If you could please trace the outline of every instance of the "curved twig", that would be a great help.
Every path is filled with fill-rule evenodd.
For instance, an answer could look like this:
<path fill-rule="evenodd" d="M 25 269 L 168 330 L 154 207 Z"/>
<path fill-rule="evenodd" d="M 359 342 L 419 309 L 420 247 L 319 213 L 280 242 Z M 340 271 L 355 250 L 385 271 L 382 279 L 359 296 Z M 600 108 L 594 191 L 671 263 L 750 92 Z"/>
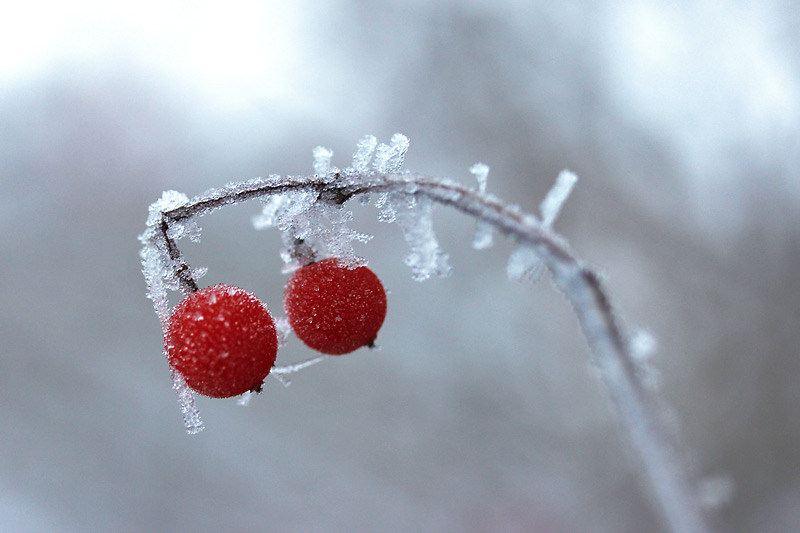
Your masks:
<path fill-rule="evenodd" d="M 592 356 L 619 416 L 642 463 L 648 487 L 670 529 L 677 532 L 710 532 L 709 518 L 699 506 L 695 484 L 660 410 L 656 398 L 643 384 L 630 345 L 614 312 L 600 277 L 570 250 L 565 240 L 553 232 L 533 215 L 524 213 L 493 196 L 444 179 L 433 178 L 411 173 L 385 174 L 353 171 L 345 174 L 337 172 L 328 176 L 294 177 L 281 178 L 276 176 L 226 186 L 200 195 L 180 206 L 162 211 L 157 229 L 142 236 L 142 240 L 150 239 L 155 248 L 165 251 L 172 266 L 172 277 L 186 291 L 197 290 L 197 285 L 168 230 L 172 224 L 206 214 L 223 206 L 295 190 L 317 191 L 320 200 L 339 204 L 359 194 L 387 192 L 423 197 L 452 208 L 493 226 L 501 232 L 534 249 L 549 270 L 556 285 L 569 300 L 576 314 Z"/>

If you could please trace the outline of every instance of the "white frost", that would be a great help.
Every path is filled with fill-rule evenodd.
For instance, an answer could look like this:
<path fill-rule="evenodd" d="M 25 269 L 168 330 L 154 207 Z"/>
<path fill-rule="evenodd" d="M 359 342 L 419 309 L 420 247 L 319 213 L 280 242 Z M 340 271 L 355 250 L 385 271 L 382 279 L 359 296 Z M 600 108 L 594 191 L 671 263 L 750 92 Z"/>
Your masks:
<path fill-rule="evenodd" d="M 252 391 L 247 391 L 238 397 L 236 401 L 237 405 L 244 407 L 248 407 L 250 404 L 251 399 L 253 394 Z"/>
<path fill-rule="evenodd" d="M 533 248 L 527 245 L 520 245 L 510 254 L 507 266 L 507 272 L 508 278 L 512 281 L 530 281 L 535 282 L 541 277 L 544 271 L 544 265 Z"/>
<path fill-rule="evenodd" d="M 152 226 L 160 222 L 161 218 L 163 212 L 178 208 L 187 204 L 189 200 L 187 196 L 177 191 L 171 190 L 163 191 L 161 198 L 150 205 L 147 223 L 148 226 Z"/>
<path fill-rule="evenodd" d="M 326 176 L 330 169 L 330 163 L 333 155 L 333 151 L 327 148 L 320 146 L 316 146 L 312 152 L 314 163 L 313 165 L 315 173 L 320 176 Z"/>
<path fill-rule="evenodd" d="M 478 183 L 478 192 L 482 194 L 486 192 L 488 178 L 489 168 L 487 164 L 481 163 L 476 163 L 471 166 L 469 170 L 471 174 L 475 177 Z"/>
<path fill-rule="evenodd" d="M 194 394 L 185 382 L 183 378 L 178 372 L 173 370 L 172 374 L 173 384 L 173 388 L 177 395 L 179 403 L 184 419 L 184 423 L 187 433 L 192 434 L 196 434 L 205 428 L 194 400 Z"/>
<path fill-rule="evenodd" d="M 447 256 L 441 250 L 433 228 L 432 209 L 433 205 L 432 201 L 426 198 L 399 194 L 389 196 L 389 201 L 397 212 L 397 221 L 411 250 L 405 258 L 405 263 L 412 269 L 412 277 L 418 281 L 422 281 L 434 275 L 441 277 L 449 276 L 451 270 Z"/>
<path fill-rule="evenodd" d="M 540 206 L 540 210 L 542 218 L 542 222 L 544 226 L 549 227 L 554 223 L 564 203 L 571 193 L 578 179 L 575 174 L 567 170 L 563 170 L 558 176 L 555 182 L 542 202 Z"/>
<path fill-rule="evenodd" d="M 544 272 L 544 265 L 536 252 L 532 247 L 523 244 L 519 246 L 510 254 L 507 266 L 507 275 L 511 281 L 538 281 Z M 569 196 L 577 181 L 577 175 L 565 169 L 558 176 L 554 184 L 540 205 L 540 210 L 542 219 L 541 223 L 546 228 L 550 228 L 555 221 L 564 203 Z"/>
<path fill-rule="evenodd" d="M 404 134 L 397 133 L 392 136 L 389 145 L 382 143 L 378 145 L 373 163 L 374 170 L 382 174 L 395 173 L 400 171 L 407 151 L 409 146 L 409 140 Z"/>
<path fill-rule="evenodd" d="M 390 202 L 390 193 L 381 193 L 375 203 L 375 207 L 379 209 L 378 220 L 387 223 L 391 223 L 395 221 L 397 216 L 397 210 L 393 202 Z"/>
<path fill-rule="evenodd" d="M 281 348 L 287 344 L 290 335 L 292 331 L 289 321 L 286 317 L 279 317 L 275 319 L 275 324 L 278 340 L 278 348 Z"/>
<path fill-rule="evenodd" d="M 475 230 L 472 242 L 473 249 L 481 250 L 489 248 L 493 245 L 494 239 L 494 229 L 492 225 L 486 221 L 478 220 L 475 225 Z"/>
<path fill-rule="evenodd" d="M 171 257 L 160 234 L 160 227 L 163 213 L 186 205 L 189 201 L 187 197 L 181 193 L 170 190 L 163 193 L 161 198 L 150 205 L 146 231 L 138 237 L 143 246 L 140 252 L 142 263 L 142 270 L 147 286 L 147 297 L 152 300 L 156 312 L 164 329 L 169 316 L 169 306 L 167 290 L 180 290 L 180 283 L 174 273 L 179 265 Z M 194 220 L 189 220 L 172 223 L 166 232 L 169 238 L 176 240 L 187 236 L 194 240 L 199 240 L 200 229 Z M 196 279 L 206 272 L 201 268 L 191 270 Z"/>
<path fill-rule="evenodd" d="M 377 143 L 376 137 L 372 135 L 366 135 L 358 141 L 356 151 L 353 156 L 353 161 L 352 165 L 354 170 L 359 173 L 367 171 L 371 159 Z"/>
<path fill-rule="evenodd" d="M 323 355 L 295 364 L 284 366 L 274 366 L 269 374 L 286 387 L 291 386 L 291 381 L 286 375 L 297 372 L 314 365 L 324 360 L 330 356 Z"/>
<path fill-rule="evenodd" d="M 318 194 L 311 190 L 299 190 L 273 196 L 265 201 L 261 216 L 254 217 L 253 224 L 256 229 L 275 227 L 282 232 L 285 246 L 281 254 L 289 270 L 309 261 L 326 257 L 337 257 L 347 264 L 354 265 L 363 264 L 362 260 L 356 256 L 353 246 L 353 241 L 366 242 L 371 239 L 371 235 L 355 231 L 348 226 L 353 217 L 352 211 L 341 205 L 318 200 Z"/>

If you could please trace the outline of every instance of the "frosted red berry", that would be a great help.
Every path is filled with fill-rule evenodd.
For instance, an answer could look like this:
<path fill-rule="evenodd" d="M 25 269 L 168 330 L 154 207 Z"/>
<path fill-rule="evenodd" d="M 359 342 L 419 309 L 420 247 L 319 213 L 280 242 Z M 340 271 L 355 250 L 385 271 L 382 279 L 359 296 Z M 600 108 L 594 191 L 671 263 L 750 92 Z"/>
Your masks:
<path fill-rule="evenodd" d="M 264 304 L 252 294 L 238 287 L 221 284 L 193 292 L 176 306 L 169 320 L 165 336 L 165 347 L 170 366 L 180 373 L 190 388 L 203 395 L 216 398 L 232 397 L 251 391 L 259 390 L 276 359 L 278 341 L 274 320 Z"/>
<path fill-rule="evenodd" d="M 387 307 L 386 293 L 378 277 L 366 265 L 350 269 L 334 257 L 306 265 L 296 270 L 287 284 L 284 295 L 284 308 L 290 324 L 297 337 L 311 348 L 325 354 L 338 355 L 349 353 L 361 347 L 373 344 L 385 318 Z"/>

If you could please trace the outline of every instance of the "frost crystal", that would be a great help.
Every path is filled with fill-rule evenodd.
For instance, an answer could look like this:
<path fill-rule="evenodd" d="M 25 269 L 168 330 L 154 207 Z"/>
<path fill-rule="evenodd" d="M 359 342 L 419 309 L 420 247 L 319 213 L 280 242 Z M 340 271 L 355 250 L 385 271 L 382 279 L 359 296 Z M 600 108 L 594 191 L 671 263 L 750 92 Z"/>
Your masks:
<path fill-rule="evenodd" d="M 176 392 L 183 416 L 186 430 L 188 434 L 196 434 L 205 428 L 194 400 L 194 394 L 185 382 L 182 376 L 178 372 L 174 371 L 172 372 L 173 388 Z"/>
<path fill-rule="evenodd" d="M 358 232 L 347 226 L 353 217 L 352 212 L 342 205 L 320 201 L 316 192 L 312 190 L 298 190 L 271 197 L 265 202 L 261 215 L 253 220 L 254 228 L 259 229 L 275 227 L 282 231 L 285 247 L 281 254 L 289 270 L 308 262 L 325 257 L 339 257 L 345 264 L 354 265 L 364 264 L 362 260 L 356 256 L 353 246 L 353 241 L 366 242 L 371 239 L 371 235 Z"/>
<path fill-rule="evenodd" d="M 287 195 L 273 195 L 264 201 L 261 215 L 254 217 L 253 222 L 255 229 L 260 230 L 278 226 L 279 217 L 289 200 Z"/>
<path fill-rule="evenodd" d="M 410 252 L 405 258 L 405 263 L 412 269 L 412 277 L 417 281 L 422 281 L 434 275 L 444 277 L 450 274 L 451 268 L 448 263 L 448 257 L 441 251 L 433 229 L 432 208 L 432 201 L 426 198 L 403 195 L 390 195 L 389 202 L 396 211 L 397 221 L 410 248 Z"/>
<path fill-rule="evenodd" d="M 314 165 L 313 165 L 315 173 L 320 176 L 326 176 L 330 169 L 330 163 L 333 155 L 333 151 L 325 147 L 317 146 L 312 152 L 314 161 Z"/>
<path fill-rule="evenodd" d="M 381 193 L 375 203 L 375 207 L 379 209 L 378 219 L 382 222 L 391 223 L 395 221 L 397 216 L 397 210 L 393 202 L 389 201 L 390 197 L 390 193 Z"/>
<path fill-rule="evenodd" d="M 274 366 L 269 374 L 274 377 L 286 387 L 291 386 L 291 381 L 286 375 L 297 372 L 314 365 L 322 361 L 328 357 L 327 355 L 322 355 L 305 361 L 291 365 L 283 366 Z"/>
<path fill-rule="evenodd" d="M 163 213 L 183 206 L 187 204 L 189 200 L 187 196 L 177 191 L 171 190 L 163 192 L 161 198 L 150 205 L 147 223 L 148 226 L 152 226 L 160 222 Z"/>
<path fill-rule="evenodd" d="M 163 240 L 160 235 L 163 213 L 184 206 L 189 202 L 188 197 L 176 191 L 165 191 L 160 199 L 153 203 L 149 208 L 146 231 L 138 237 L 143 246 L 140 252 L 142 263 L 142 271 L 147 284 L 147 297 L 153 301 L 154 308 L 164 328 L 169 316 L 169 308 L 167 290 L 180 290 L 180 283 L 175 273 L 180 266 L 170 255 Z M 167 230 L 167 236 L 174 240 L 189 236 L 193 240 L 199 240 L 200 228 L 194 221 L 188 220 L 173 222 Z M 190 271 L 196 279 L 205 273 L 203 269 L 197 269 Z"/>
<path fill-rule="evenodd" d="M 489 168 L 486 164 L 480 163 L 476 163 L 470 167 L 469 171 L 476 179 L 478 183 L 478 192 L 482 193 L 482 194 L 486 192 L 487 183 L 488 179 Z"/>
<path fill-rule="evenodd" d="M 292 331 L 289 321 L 286 317 L 279 317 L 275 319 L 275 324 L 278 340 L 278 347 L 281 348 L 286 345 L 289 337 Z"/>
<path fill-rule="evenodd" d="M 478 219 L 476 223 L 474 236 L 472 242 L 472 246 L 476 249 L 480 250 L 490 248 L 493 244 L 493 226 L 485 221 Z M 478 185 L 478 192 L 483 195 L 486 191 L 488 178 L 489 168 L 486 164 L 480 163 L 476 163 L 470 167 L 469 171 L 476 178 Z"/>
<path fill-rule="evenodd" d="M 472 242 L 473 249 L 481 250 L 489 248 L 493 245 L 494 239 L 493 235 L 494 230 L 492 225 L 482 220 L 477 220 L 475 227 L 475 231 Z"/>
<path fill-rule="evenodd" d="M 243 394 L 237 398 L 237 405 L 244 407 L 248 407 L 250 403 L 253 393 L 250 391 L 248 391 Z"/>
<path fill-rule="evenodd" d="M 538 281 L 544 271 L 544 266 L 538 255 L 532 247 L 525 245 L 520 245 L 510 254 L 507 266 L 507 272 L 508 278 L 512 281 Z"/>
<path fill-rule="evenodd" d="M 392 137 L 389 145 L 383 144 L 378 145 L 373 163 L 375 170 L 381 174 L 394 173 L 399 172 L 402 166 L 407 151 L 409 146 L 409 139 L 404 135 L 396 132 Z"/>
<path fill-rule="evenodd" d="M 377 143 L 376 137 L 371 135 L 366 135 L 360 139 L 357 145 L 356 151 L 353 156 L 353 161 L 352 165 L 354 170 L 359 173 L 367 171 L 371 159 Z"/>
<path fill-rule="evenodd" d="M 543 226 L 550 227 L 554 223 L 564 203 L 569 196 L 577 181 L 577 175 L 567 170 L 563 170 L 558 176 L 555 183 L 550 190 L 540 205 Z"/>
<path fill-rule="evenodd" d="M 550 228 L 555 221 L 564 203 L 569 196 L 577 180 L 577 175 L 564 169 L 559 175 L 540 206 L 542 220 L 541 224 L 546 228 Z M 507 275 L 511 281 L 538 281 L 544 271 L 544 265 L 536 252 L 532 247 L 525 245 L 520 245 L 510 255 L 507 267 Z"/>

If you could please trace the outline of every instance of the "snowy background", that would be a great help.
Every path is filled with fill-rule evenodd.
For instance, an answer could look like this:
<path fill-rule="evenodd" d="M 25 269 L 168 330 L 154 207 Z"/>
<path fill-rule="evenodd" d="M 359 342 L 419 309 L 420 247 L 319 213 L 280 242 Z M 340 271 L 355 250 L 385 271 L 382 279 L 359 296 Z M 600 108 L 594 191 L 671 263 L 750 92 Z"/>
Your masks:
<path fill-rule="evenodd" d="M 435 228 L 455 270 L 451 278 L 415 283 L 402 260 L 406 249 L 398 227 L 377 222 L 374 207 L 356 208 L 356 226 L 376 236 L 358 249 L 392 292 L 378 353 L 365 350 L 309 368 L 284 389 L 273 379 L 247 409 L 230 400 L 198 399 L 207 430 L 186 436 L 161 350 L 160 326 L 145 292 L 138 253 L 148 205 L 170 188 L 192 195 L 231 180 L 263 175 L 311 173 L 311 149 L 320 144 L 334 149 L 334 164 L 348 165 L 357 140 L 367 132 L 386 142 L 398 130 L 411 139 L 406 169 L 472 182 L 468 168 L 478 160 L 491 165 L 489 191 L 533 211 L 561 169 L 570 168 L 582 178 L 556 225 L 580 254 L 604 273 L 616 304 L 631 327 L 648 329 L 660 340 L 655 367 L 700 474 L 730 476 L 737 486 L 722 514 L 732 532 L 800 530 L 800 37 L 800 13 L 791 2 L 550 1 L 257 2 L 34 2 L 5 5 L 0 22 L 0 430 L 0 531 L 39 531 L 654 531 L 659 527 L 566 303 L 547 281 L 528 286 L 505 279 L 508 242 L 481 253 L 470 248 L 473 221 L 439 208 Z M 283 285 L 278 232 L 253 230 L 254 202 L 202 218 L 203 241 L 186 248 L 193 265 L 210 267 L 203 284 L 225 281 L 254 291 L 278 315 Z M 278 354 L 281 365 L 313 355 L 295 339 Z"/>

